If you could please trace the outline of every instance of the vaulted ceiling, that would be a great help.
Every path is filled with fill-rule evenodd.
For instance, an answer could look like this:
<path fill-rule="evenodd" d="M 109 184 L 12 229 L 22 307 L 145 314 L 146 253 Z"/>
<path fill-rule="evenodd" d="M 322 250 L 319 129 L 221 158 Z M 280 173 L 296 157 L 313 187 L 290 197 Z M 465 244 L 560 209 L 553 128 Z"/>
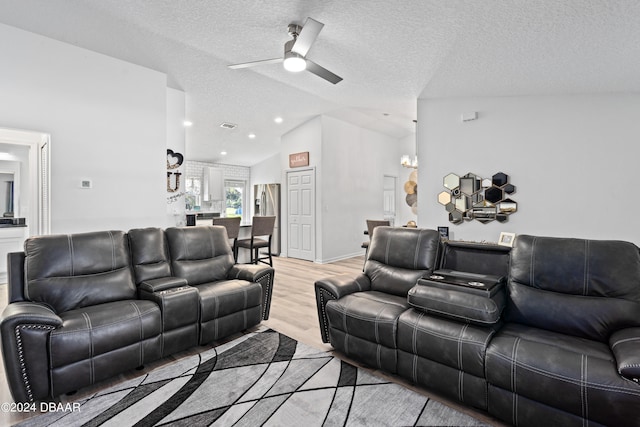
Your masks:
<path fill-rule="evenodd" d="M 417 97 L 498 96 L 640 91 L 640 3 L 636 0 L 322 0 L 0 0 L 0 22 L 166 73 L 169 86 L 185 91 L 187 117 L 194 125 L 187 129 L 187 158 L 250 166 L 278 152 L 281 135 L 321 113 L 401 138 L 415 131 Z M 229 64 L 281 57 L 289 23 L 303 24 L 308 16 L 325 24 L 307 57 L 345 79 L 335 86 L 310 73 L 288 73 L 279 63 L 235 71 L 227 68 Z M 239 125 L 234 131 L 220 128 L 222 121 Z M 283 117 L 283 124 L 273 123 L 276 116 Z"/>

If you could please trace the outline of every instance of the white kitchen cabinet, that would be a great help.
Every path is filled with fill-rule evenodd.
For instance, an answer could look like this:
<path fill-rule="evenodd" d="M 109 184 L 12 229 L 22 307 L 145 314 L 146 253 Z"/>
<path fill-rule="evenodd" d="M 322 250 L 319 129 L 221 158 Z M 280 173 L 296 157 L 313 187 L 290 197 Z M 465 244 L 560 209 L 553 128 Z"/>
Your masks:
<path fill-rule="evenodd" d="M 219 201 L 224 200 L 224 192 L 223 169 L 212 167 L 205 167 L 204 172 L 202 189 L 203 197 L 203 201 Z"/>
<path fill-rule="evenodd" d="M 16 252 L 23 251 L 24 242 L 28 235 L 28 227 L 4 227 L 0 228 L 0 283 L 6 283 L 7 279 L 7 254 L 10 252 Z"/>

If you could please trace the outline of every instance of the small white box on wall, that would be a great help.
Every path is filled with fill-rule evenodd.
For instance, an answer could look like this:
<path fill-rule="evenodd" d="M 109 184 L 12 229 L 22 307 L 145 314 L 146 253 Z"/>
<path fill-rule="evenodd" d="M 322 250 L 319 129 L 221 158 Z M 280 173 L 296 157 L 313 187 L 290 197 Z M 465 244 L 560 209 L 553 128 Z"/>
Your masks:
<path fill-rule="evenodd" d="M 462 113 L 462 114 L 461 118 L 463 122 L 476 120 L 478 117 L 478 113 L 476 112 L 465 112 L 467 113 Z"/>

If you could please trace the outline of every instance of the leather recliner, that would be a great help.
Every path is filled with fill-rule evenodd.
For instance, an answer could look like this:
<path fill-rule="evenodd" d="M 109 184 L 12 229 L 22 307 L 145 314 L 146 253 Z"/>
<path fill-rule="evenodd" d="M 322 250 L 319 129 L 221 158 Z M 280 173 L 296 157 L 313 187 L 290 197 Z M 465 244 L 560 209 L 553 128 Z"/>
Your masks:
<path fill-rule="evenodd" d="M 199 297 L 200 327 L 199 343 L 202 345 L 256 325 L 263 319 L 268 319 L 270 300 L 272 294 L 273 268 L 254 265 L 234 265 L 234 259 L 225 228 L 221 226 L 203 226 L 201 227 L 175 227 L 166 229 L 167 238 L 173 275 L 186 281 L 188 285 L 197 289 Z"/>
<path fill-rule="evenodd" d="M 629 242 L 528 236 L 520 235 L 516 240 L 511 257 L 505 325 L 490 341 L 486 355 L 486 377 L 488 382 L 489 412 L 514 425 L 535 426 L 543 420 L 550 425 L 583 425 L 595 423 L 619 426 L 640 426 L 640 325 L 640 253 L 638 247 Z"/>
<path fill-rule="evenodd" d="M 317 281 L 315 285 L 318 313 L 323 341 L 332 343 L 336 349 L 369 365 L 395 373 L 397 362 L 397 335 L 398 319 L 402 313 L 410 308 L 407 299 L 407 294 L 419 278 L 432 272 L 438 259 L 440 237 L 437 231 L 431 230 L 379 226 L 375 228 L 368 251 L 363 273 L 355 278 L 336 276 Z"/>
<path fill-rule="evenodd" d="M 114 231 L 31 237 L 25 243 L 25 251 L 8 254 L 9 303 L 0 317 L 0 330 L 5 371 L 12 395 L 16 401 L 29 402 L 73 391 L 179 351 L 216 340 L 251 327 L 268 318 L 273 284 L 274 271 L 272 267 L 235 265 L 224 226 L 173 228 L 164 231 L 157 228 L 135 229 L 128 232 Z"/>
<path fill-rule="evenodd" d="M 496 285 L 481 291 L 456 285 L 429 284 L 443 278 L 438 275 L 456 273 L 458 278 L 466 277 L 460 271 L 442 270 L 423 278 L 406 269 L 415 258 L 416 239 L 401 229 L 383 231 L 373 235 L 371 254 L 365 265 L 365 273 L 354 279 L 339 276 L 316 281 L 316 295 L 322 338 L 336 349 L 370 366 L 394 373 L 457 400 L 483 410 L 508 423 L 520 426 L 537 426 L 542 423 L 557 426 L 610 425 L 640 427 L 640 249 L 628 242 L 526 236 L 518 236 L 510 253 L 506 286 L 500 276 L 504 269 L 490 279 Z M 486 261 L 503 259 L 502 253 L 477 247 L 480 256 L 464 255 L 470 270 L 486 267 Z M 438 263 L 465 271 L 465 264 L 458 259 Z M 481 271 L 486 279 L 492 271 Z M 431 273 L 426 267 L 424 277 Z"/>
<path fill-rule="evenodd" d="M 5 310 L 1 319 L 2 347 L 7 378 L 15 401 L 27 402 L 72 391 L 157 359 L 161 357 L 161 313 L 156 303 L 137 299 L 137 291 L 130 263 L 129 245 L 125 233 L 120 231 L 104 231 L 71 235 L 42 236 L 26 240 L 24 253 L 10 254 L 9 266 L 10 303 Z"/>

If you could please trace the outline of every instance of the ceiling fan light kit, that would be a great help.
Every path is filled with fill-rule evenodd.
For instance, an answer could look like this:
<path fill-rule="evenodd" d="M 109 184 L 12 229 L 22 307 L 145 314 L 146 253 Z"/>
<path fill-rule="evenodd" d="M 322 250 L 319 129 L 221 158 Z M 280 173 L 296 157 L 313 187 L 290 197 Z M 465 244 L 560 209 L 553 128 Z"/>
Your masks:
<path fill-rule="evenodd" d="M 296 41 L 295 36 L 294 39 L 289 41 L 285 43 L 285 47 L 283 65 L 286 70 L 292 72 L 300 72 L 306 70 L 306 62 L 303 56 L 291 50 Z"/>
<path fill-rule="evenodd" d="M 229 65 L 229 69 L 238 69 L 281 62 L 286 70 L 292 72 L 298 72 L 306 70 L 334 84 L 340 83 L 342 78 L 310 60 L 305 57 L 325 24 L 308 17 L 303 27 L 292 23 L 288 27 L 288 32 L 292 39 L 286 42 L 284 48 L 284 57 Z"/>

